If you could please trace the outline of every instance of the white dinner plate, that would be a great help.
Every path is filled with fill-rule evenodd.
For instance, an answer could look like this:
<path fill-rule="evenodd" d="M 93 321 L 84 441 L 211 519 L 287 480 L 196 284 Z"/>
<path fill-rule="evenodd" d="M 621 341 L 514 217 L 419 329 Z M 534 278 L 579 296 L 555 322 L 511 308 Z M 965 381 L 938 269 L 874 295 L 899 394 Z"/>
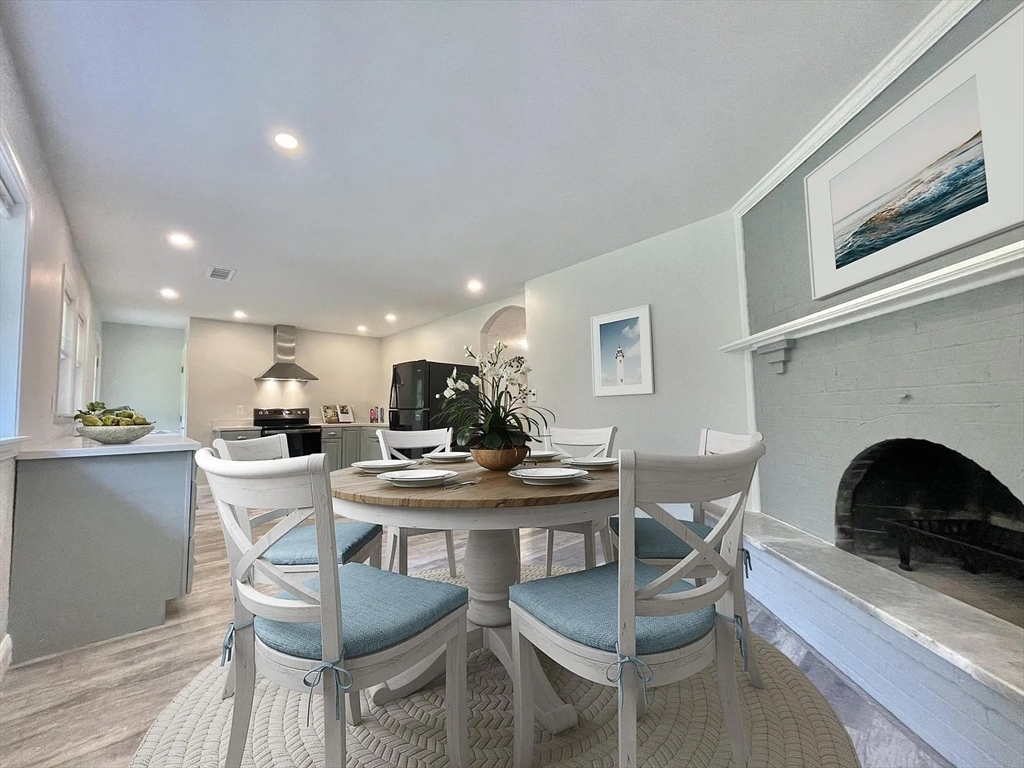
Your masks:
<path fill-rule="evenodd" d="M 524 461 L 534 461 L 539 462 L 552 461 L 562 457 L 565 455 L 559 451 L 539 450 L 531 450 Z"/>
<path fill-rule="evenodd" d="M 471 453 L 467 452 L 453 452 L 441 452 L 424 454 L 422 458 L 434 463 L 452 463 L 463 462 L 471 457 Z"/>
<path fill-rule="evenodd" d="M 530 468 L 513 470 L 508 473 L 510 477 L 517 478 L 530 485 L 563 485 L 572 483 L 589 474 L 586 470 L 557 467 L 551 468 Z"/>
<path fill-rule="evenodd" d="M 400 487 L 427 487 L 440 485 L 460 474 L 454 471 L 425 469 L 427 470 L 405 470 L 381 473 L 377 477 Z"/>
<path fill-rule="evenodd" d="M 563 459 L 561 462 L 571 467 L 595 469 L 610 469 L 618 467 L 618 459 L 614 457 L 572 457 Z"/>
<path fill-rule="evenodd" d="M 410 467 L 415 466 L 418 462 L 414 460 L 406 460 L 390 459 L 388 460 L 373 460 L 353 462 L 351 466 L 358 468 L 365 474 L 370 474 L 375 475 L 384 472 L 406 469 Z"/>

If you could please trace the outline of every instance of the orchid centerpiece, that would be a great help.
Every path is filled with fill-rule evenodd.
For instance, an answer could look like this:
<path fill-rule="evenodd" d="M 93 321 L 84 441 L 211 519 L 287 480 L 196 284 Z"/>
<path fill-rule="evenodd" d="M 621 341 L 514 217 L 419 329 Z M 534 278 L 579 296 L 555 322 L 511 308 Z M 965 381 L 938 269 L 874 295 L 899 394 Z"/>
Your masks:
<path fill-rule="evenodd" d="M 504 353 L 509 347 L 499 340 L 486 355 L 479 356 L 468 346 L 464 347 L 466 356 L 477 362 L 479 375 L 460 376 L 455 368 L 447 381 L 447 389 L 438 398 L 443 398 L 440 411 L 443 419 L 454 429 L 457 442 L 470 448 L 496 450 L 525 447 L 530 441 L 539 441 L 531 432 L 540 433 L 542 424 L 546 429 L 550 410 L 529 406 L 528 398 L 536 393 L 527 387 L 527 376 L 530 371 L 523 356 L 517 355 L 505 358 Z"/>

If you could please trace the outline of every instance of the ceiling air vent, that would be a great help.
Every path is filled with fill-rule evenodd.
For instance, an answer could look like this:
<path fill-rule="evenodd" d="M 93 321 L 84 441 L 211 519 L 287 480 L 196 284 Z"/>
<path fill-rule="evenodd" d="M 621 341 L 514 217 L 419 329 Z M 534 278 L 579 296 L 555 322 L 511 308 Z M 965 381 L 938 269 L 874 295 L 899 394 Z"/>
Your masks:
<path fill-rule="evenodd" d="M 235 275 L 236 271 L 237 270 L 220 267 L 210 266 L 206 273 L 207 277 L 215 280 L 224 281 L 231 281 Z"/>

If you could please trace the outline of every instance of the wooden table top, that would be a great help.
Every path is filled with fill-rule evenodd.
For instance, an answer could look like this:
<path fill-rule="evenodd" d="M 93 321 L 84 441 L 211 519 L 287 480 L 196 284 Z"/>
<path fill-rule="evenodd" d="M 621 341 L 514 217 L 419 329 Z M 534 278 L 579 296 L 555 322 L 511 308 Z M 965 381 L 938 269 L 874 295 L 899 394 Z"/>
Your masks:
<path fill-rule="evenodd" d="M 463 463 L 440 466 L 436 468 L 457 471 L 460 475 L 449 482 L 455 483 L 480 478 L 479 484 L 450 488 L 437 487 L 417 488 L 400 488 L 376 477 L 366 475 L 356 468 L 341 469 L 331 473 L 332 493 L 334 497 L 348 501 L 395 507 L 460 509 L 502 508 L 547 506 L 616 498 L 618 494 L 618 470 L 589 471 L 589 480 L 580 480 L 570 485 L 554 486 L 533 486 L 511 477 L 504 472 L 487 470 L 468 460 Z"/>

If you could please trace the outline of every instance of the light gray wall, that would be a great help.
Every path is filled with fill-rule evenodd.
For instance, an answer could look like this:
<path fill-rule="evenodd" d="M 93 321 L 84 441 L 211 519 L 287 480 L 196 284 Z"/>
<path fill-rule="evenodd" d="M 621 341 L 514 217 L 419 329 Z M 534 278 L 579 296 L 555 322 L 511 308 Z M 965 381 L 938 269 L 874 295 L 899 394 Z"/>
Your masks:
<path fill-rule="evenodd" d="M 1024 294 L 1017 280 L 798 341 L 785 374 L 779 375 L 755 356 L 754 366 L 756 419 L 769 451 L 760 464 L 761 510 L 829 541 L 833 541 L 836 492 L 843 468 L 860 451 L 883 438 L 916 435 L 941 442 L 972 457 L 1021 495 L 1024 458 L 1024 390 L 1021 383 Z M 1020 239 L 1024 230 L 1017 228 L 820 301 L 812 301 L 811 294 L 803 178 L 1020 4 L 1003 0 L 985 0 L 937 44 L 742 219 L 751 332 L 757 332 Z"/>
<path fill-rule="evenodd" d="M 319 378 L 316 382 L 257 382 L 253 380 L 273 363 L 273 332 L 271 326 L 191 318 L 188 333 L 187 366 L 187 436 L 208 445 L 212 442 L 212 427 L 251 422 L 253 407 L 309 407 L 311 421 L 320 421 L 320 406 L 324 404 L 345 404 L 353 406 L 357 423 L 368 421 L 369 407 L 383 404 L 378 401 L 381 391 L 380 339 L 297 329 L 296 362 Z M 244 413 L 236 413 L 239 405 Z"/>
<path fill-rule="evenodd" d="M 41 145 L 38 140 L 7 45 L 0 29 L 0 127 L 14 159 L 26 177 L 31 212 L 27 240 L 18 420 L 18 433 L 32 437 L 35 443 L 45 443 L 73 429 L 69 419 L 55 418 L 62 308 L 62 275 L 66 269 L 77 293 L 79 314 L 85 319 L 88 342 L 86 360 L 92 360 L 96 349 L 95 342 L 100 326 L 98 309 L 94 304 L 88 279 L 77 257 L 68 224 Z M 92 392 L 93 372 L 90 365 L 84 372 L 84 390 L 87 395 Z"/>
<path fill-rule="evenodd" d="M 185 335 L 184 329 L 151 327 L 107 322 L 103 324 L 103 333 L 100 386 L 100 399 L 110 406 L 129 405 L 156 423 L 159 430 L 177 431 L 184 425 L 180 424 L 183 379 L 181 370 Z"/>
<path fill-rule="evenodd" d="M 742 336 L 734 223 L 731 214 L 720 215 L 526 282 L 526 299 L 531 385 L 538 390 L 538 404 L 551 409 L 562 427 L 618 426 L 617 447 L 656 452 L 695 452 L 701 428 L 707 426 L 738 433 L 748 430 L 743 365 L 740 356 L 721 354 L 717 347 Z M 650 395 L 594 397 L 592 384 L 590 317 L 645 304 L 651 305 L 655 393 Z"/>

